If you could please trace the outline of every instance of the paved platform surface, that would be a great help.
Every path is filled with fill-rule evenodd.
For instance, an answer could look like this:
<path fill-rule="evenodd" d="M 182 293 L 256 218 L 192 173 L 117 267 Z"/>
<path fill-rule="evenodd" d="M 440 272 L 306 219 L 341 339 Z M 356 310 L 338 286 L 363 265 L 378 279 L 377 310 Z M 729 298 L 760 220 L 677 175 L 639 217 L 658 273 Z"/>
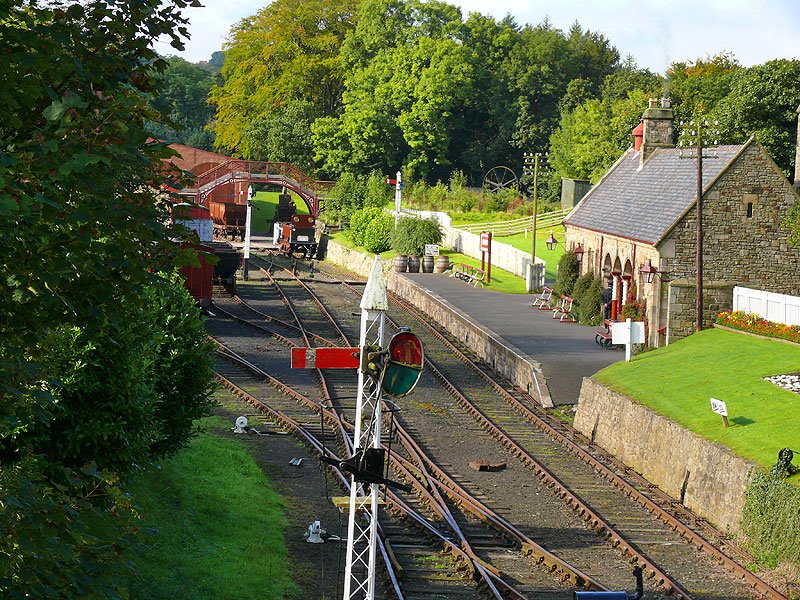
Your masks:
<path fill-rule="evenodd" d="M 562 323 L 552 317 L 552 311 L 540 311 L 531 307 L 535 295 L 505 294 L 471 286 L 455 278 L 440 274 L 404 273 L 406 277 L 443 298 L 456 308 L 541 364 L 554 405 L 572 404 L 577 402 L 583 377 L 591 376 L 599 370 L 624 358 L 624 349 L 614 350 L 600 348 L 594 341 L 596 328 L 576 324 Z"/>

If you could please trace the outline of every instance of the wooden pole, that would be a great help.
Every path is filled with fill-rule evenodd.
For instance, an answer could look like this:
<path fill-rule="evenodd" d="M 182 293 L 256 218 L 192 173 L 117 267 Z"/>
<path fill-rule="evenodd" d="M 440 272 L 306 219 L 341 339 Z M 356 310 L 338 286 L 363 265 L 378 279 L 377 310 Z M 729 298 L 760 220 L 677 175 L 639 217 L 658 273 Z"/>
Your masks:
<path fill-rule="evenodd" d="M 696 278 L 696 331 L 702 330 L 703 326 L 703 252 L 702 203 L 703 189 L 702 172 L 703 150 L 701 124 L 698 119 L 697 132 L 697 191 L 696 214 L 696 267 L 697 271 Z"/>

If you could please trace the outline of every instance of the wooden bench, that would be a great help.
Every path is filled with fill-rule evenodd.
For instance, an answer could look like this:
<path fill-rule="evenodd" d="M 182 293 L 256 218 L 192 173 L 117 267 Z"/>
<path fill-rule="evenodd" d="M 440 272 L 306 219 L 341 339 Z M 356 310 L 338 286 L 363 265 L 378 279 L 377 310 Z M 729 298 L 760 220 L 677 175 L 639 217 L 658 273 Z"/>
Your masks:
<path fill-rule="evenodd" d="M 577 320 L 575 316 L 572 312 L 573 303 L 573 299 L 562 294 L 558 305 L 553 310 L 553 317 L 554 319 L 558 318 L 560 322 L 565 322 L 565 318 L 569 322 L 576 322 Z"/>
<path fill-rule="evenodd" d="M 479 285 L 484 286 L 485 271 L 471 266 L 461 262 L 459 265 L 453 267 L 452 272 L 450 276 L 455 277 L 463 281 L 476 287 Z"/>
<path fill-rule="evenodd" d="M 612 340 L 611 329 L 611 321 L 606 319 L 604 322 L 604 331 L 596 331 L 595 340 L 596 344 L 604 349 L 615 348 L 611 341 Z"/>
<path fill-rule="evenodd" d="M 534 301 L 531 306 L 536 309 L 541 310 L 550 310 L 550 302 L 552 297 L 553 289 L 545 285 L 542 292 Z"/>

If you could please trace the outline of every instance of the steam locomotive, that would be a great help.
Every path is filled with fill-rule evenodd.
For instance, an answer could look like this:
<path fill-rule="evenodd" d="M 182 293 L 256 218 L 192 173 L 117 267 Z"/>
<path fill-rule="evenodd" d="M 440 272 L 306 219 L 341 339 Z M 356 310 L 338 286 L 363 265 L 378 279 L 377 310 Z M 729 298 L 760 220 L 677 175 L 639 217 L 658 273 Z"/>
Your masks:
<path fill-rule="evenodd" d="M 288 222 L 279 222 L 275 224 L 275 241 L 279 246 L 281 253 L 290 256 L 296 256 L 303 259 L 312 259 L 316 257 L 318 245 L 316 237 L 315 218 L 310 215 L 293 214 Z"/>

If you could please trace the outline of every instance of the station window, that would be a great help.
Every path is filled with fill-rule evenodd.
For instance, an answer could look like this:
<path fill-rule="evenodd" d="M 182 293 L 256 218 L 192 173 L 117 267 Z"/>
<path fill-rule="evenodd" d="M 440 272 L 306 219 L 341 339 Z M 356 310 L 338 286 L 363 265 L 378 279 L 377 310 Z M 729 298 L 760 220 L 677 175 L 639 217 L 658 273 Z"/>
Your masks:
<path fill-rule="evenodd" d="M 748 219 L 753 217 L 753 203 L 748 201 L 747 206 L 747 211 L 746 215 Z"/>

